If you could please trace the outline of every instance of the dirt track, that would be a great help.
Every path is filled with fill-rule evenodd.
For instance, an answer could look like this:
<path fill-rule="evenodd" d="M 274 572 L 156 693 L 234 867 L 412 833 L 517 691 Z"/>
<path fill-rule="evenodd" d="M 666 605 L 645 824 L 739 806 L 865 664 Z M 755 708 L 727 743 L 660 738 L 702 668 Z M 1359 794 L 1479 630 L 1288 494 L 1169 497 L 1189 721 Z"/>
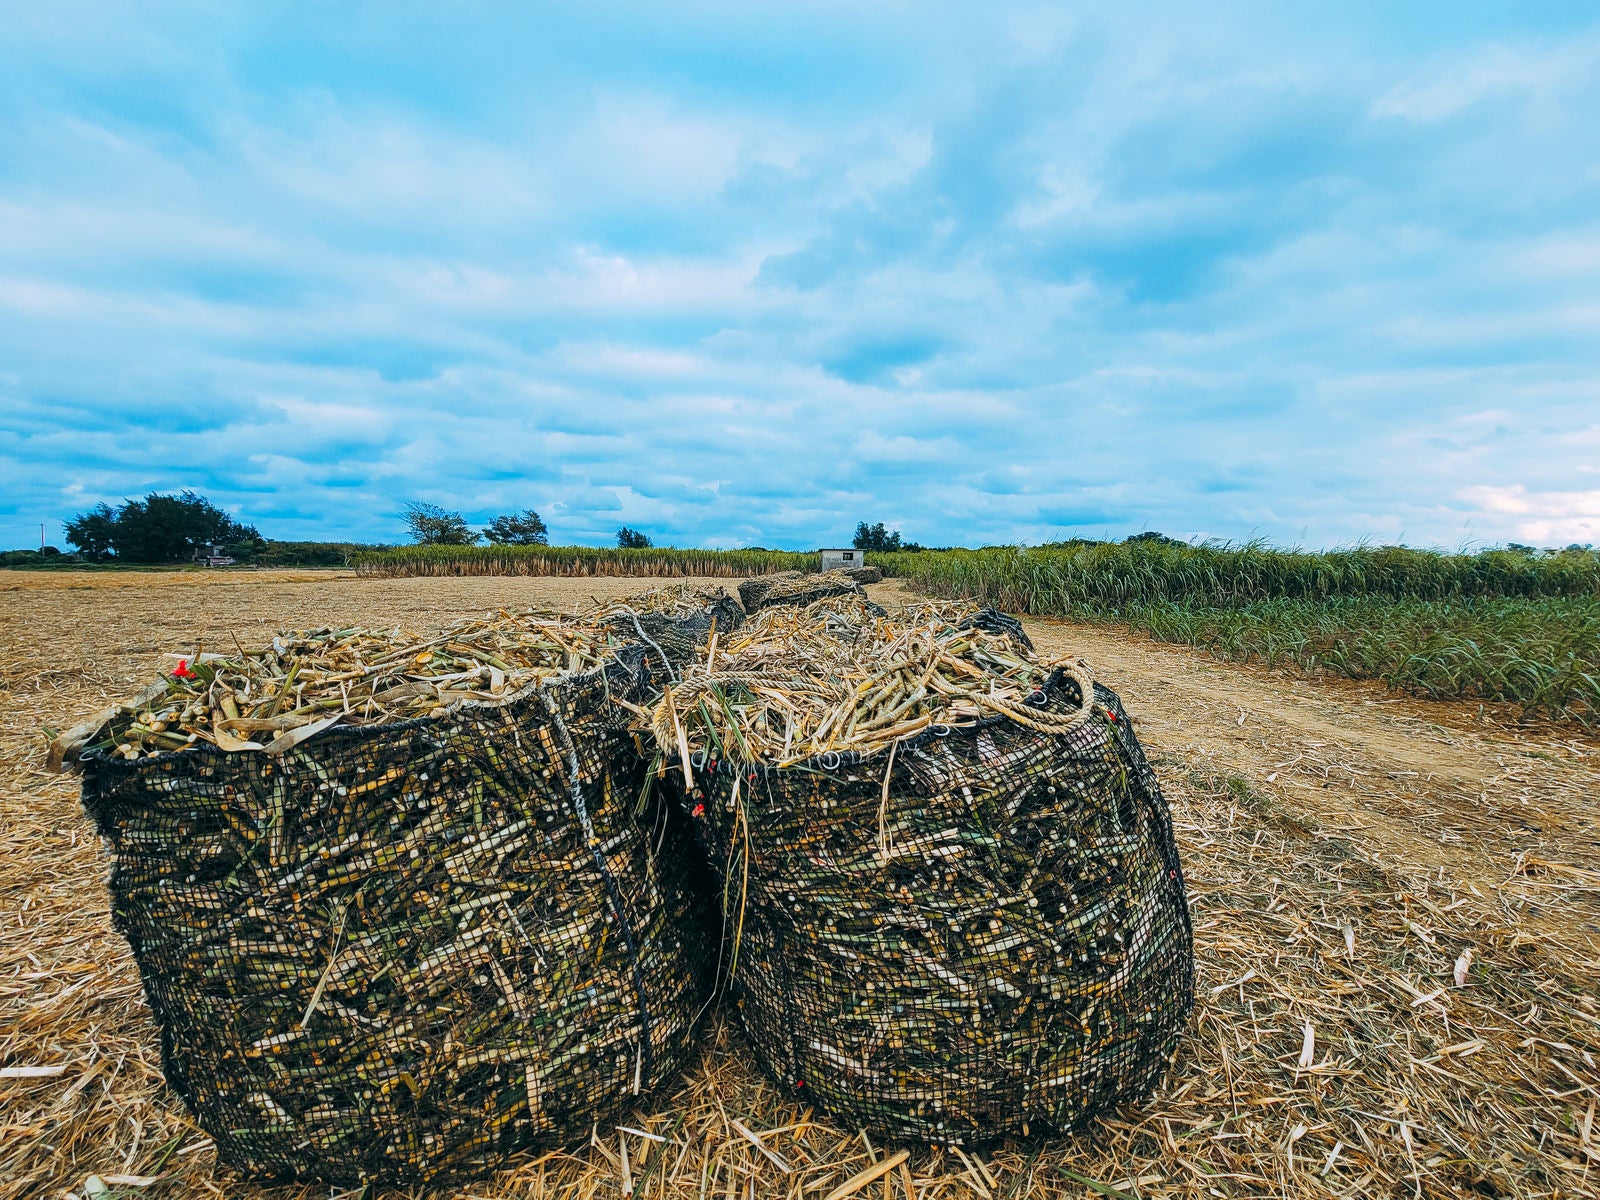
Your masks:
<path fill-rule="evenodd" d="M 1078 654 L 1124 698 L 1174 803 L 1196 905 L 1202 1000 L 1193 1056 L 1163 1100 L 1166 1125 L 1113 1122 L 1107 1160 L 1067 1159 L 1150 1194 L 1215 1194 L 1225 1178 L 1242 1194 L 1421 1194 L 1587 1195 L 1600 1168 L 1600 1130 L 1590 1098 L 1600 1099 L 1595 988 L 1600 976 L 1600 741 L 1563 727 L 1517 730 L 1498 712 L 1398 699 L 1371 685 L 1293 679 L 1115 632 L 1057 622 L 1027 623 L 1041 652 Z M 625 579 L 364 580 L 337 573 L 0 575 L 0 1015 L 0 1064 L 65 1063 L 61 1077 L 23 1085 L 0 1079 L 0 1197 L 58 1195 L 89 1172 L 134 1171 L 176 1136 L 190 1155 L 169 1161 L 190 1184 L 165 1186 L 156 1196 L 220 1194 L 205 1143 L 161 1084 L 155 1043 L 130 957 L 107 923 L 103 855 L 77 805 L 74 780 L 42 774 L 42 724 L 66 725 L 143 683 L 198 636 L 217 649 L 287 626 L 402 623 L 419 627 L 498 606 L 571 603 L 641 590 L 649 581 Z M 1331 1021 L 1321 968 L 1345 949 L 1338 935 L 1316 931 L 1333 918 L 1327 889 L 1297 870 L 1356 880 L 1374 897 L 1361 937 L 1381 961 L 1359 980 L 1370 1007 L 1382 970 L 1405 970 L 1378 1046 L 1346 1032 L 1374 1094 L 1361 1103 L 1398 1112 L 1405 1145 L 1336 1129 L 1336 1118 L 1290 1126 L 1305 1080 L 1271 1081 L 1260 1119 L 1241 1117 L 1233 1071 L 1248 1073 L 1246 1037 L 1209 1064 L 1199 1030 L 1245 1028 L 1244 963 L 1290 981 L 1248 1003 L 1265 1088 L 1283 1053 L 1270 1029 L 1287 1028 L 1292 1061 L 1301 1021 Z M 1501 1064 L 1487 1051 L 1465 1061 L 1482 1073 L 1540 1071 L 1548 1110 L 1529 1111 L 1527 1131 L 1487 1128 L 1474 1143 L 1471 1091 L 1460 1093 L 1460 1117 L 1417 1113 L 1421 1098 L 1401 1095 L 1417 1072 L 1424 1021 L 1449 999 L 1424 993 L 1465 943 L 1503 959 L 1505 981 L 1494 1012 L 1527 1006 Z M 1204 1122 L 1223 1068 L 1233 1109 L 1210 1137 L 1266 1139 L 1178 1146 L 1172 1122 Z M 1276 951 L 1255 937 L 1288 912 L 1303 926 Z M 1554 1164 L 1535 1181 L 1515 1162 L 1548 1119 L 1536 1149 Z M 935 1162 L 917 1196 L 982 1194 L 947 1180 Z M 758 1084 L 742 1076 L 729 1086 L 778 1123 Z M 1446 1013 L 1439 1042 L 1471 1038 L 1460 1006 Z M 1545 996 L 1576 1015 L 1557 1026 L 1538 1007 Z M 908 598 L 892 582 L 870 590 L 884 604 Z M 1296 1161 L 1301 1157 L 1334 1154 L 1321 1177 Z M 1406 1057 L 1373 1066 L 1403 1035 Z"/>

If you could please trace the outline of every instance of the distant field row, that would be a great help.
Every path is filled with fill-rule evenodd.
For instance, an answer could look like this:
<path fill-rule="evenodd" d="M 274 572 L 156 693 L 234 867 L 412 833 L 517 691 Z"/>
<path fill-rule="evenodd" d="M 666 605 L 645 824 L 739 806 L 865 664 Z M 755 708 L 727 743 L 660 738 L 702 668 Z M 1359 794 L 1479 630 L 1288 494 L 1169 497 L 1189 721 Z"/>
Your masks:
<path fill-rule="evenodd" d="M 1600 554 L 1578 551 L 1536 556 L 1500 551 L 1458 556 L 1392 547 L 1309 554 L 1246 547 L 1228 550 L 1123 544 L 1057 550 L 952 552 L 935 556 L 900 556 L 891 567 L 915 586 L 934 595 L 971 597 L 1003 608 L 1132 626 L 1164 641 L 1196 645 L 1222 658 L 1383 681 L 1392 687 L 1429 698 L 1504 701 L 1519 704 L 1529 716 L 1600 724 Z"/>
<path fill-rule="evenodd" d="M 1384 681 L 1393 687 L 1428 697 L 1514 702 L 1532 716 L 1600 724 L 1600 555 L 1586 550 L 1536 555 L 1508 551 L 1450 554 L 1396 547 L 1362 547 L 1320 554 L 1252 546 L 1226 548 L 1144 543 L 1087 543 L 1056 547 L 868 555 L 870 562 L 929 595 L 972 598 L 1007 610 L 1130 625 L 1164 641 L 1191 644 L 1228 659 Z M 392 576 L 542 575 L 691 576 L 738 577 L 785 569 L 817 570 L 815 553 L 566 547 L 411 547 L 356 556 L 352 564 L 364 574 Z"/>
<path fill-rule="evenodd" d="M 1379 679 L 1396 689 L 1431 698 L 1503 701 L 1519 704 L 1529 716 L 1600 724 L 1600 599 L 1555 598 L 1430 601 L 1337 598 L 1324 601 L 1268 600 L 1233 608 L 1202 608 L 1164 602 L 1126 607 L 1116 618 L 1160 640 L 1194 645 L 1225 659 L 1296 668 L 1305 673 Z"/>
<path fill-rule="evenodd" d="M 1279 550 L 1257 545 L 1218 547 L 1123 542 L 1095 543 L 1028 549 L 1006 548 L 872 556 L 870 561 L 936 594 L 970 596 L 1003 608 L 1068 616 L 1157 600 L 1227 607 L 1270 599 L 1320 600 L 1338 597 L 1375 597 L 1393 600 L 1443 600 L 1481 598 L 1600 596 L 1600 552 L 1578 550 L 1537 555 L 1497 549 L 1473 554 L 1451 554 L 1401 547 L 1360 547 L 1319 553 Z"/>
<path fill-rule="evenodd" d="M 815 553 L 759 550 L 683 550 L 668 548 L 628 549 L 596 547 L 494 546 L 420 546 L 352 554 L 350 563 L 359 574 L 392 577 L 434 577 L 500 575 L 542 576 L 741 577 L 786 570 L 816 570 L 819 558 Z"/>
<path fill-rule="evenodd" d="M 1500 550 L 1455 555 L 1401 547 L 1363 547 L 1320 553 L 1278 550 L 1256 545 L 1222 547 L 1140 543 L 1083 543 L 1029 549 L 1011 548 L 869 554 L 869 562 L 937 594 L 970 596 L 1008 609 L 1066 615 L 1086 606 L 1093 609 L 1164 600 L 1227 606 L 1277 598 L 1313 600 L 1359 596 L 1421 600 L 1600 595 L 1600 553 L 1580 551 L 1536 555 Z M 393 576 L 539 575 L 744 576 L 788 569 L 815 570 L 820 566 L 815 552 L 754 550 L 622 549 L 601 547 L 411 546 L 352 553 L 350 563 L 362 574 Z"/>

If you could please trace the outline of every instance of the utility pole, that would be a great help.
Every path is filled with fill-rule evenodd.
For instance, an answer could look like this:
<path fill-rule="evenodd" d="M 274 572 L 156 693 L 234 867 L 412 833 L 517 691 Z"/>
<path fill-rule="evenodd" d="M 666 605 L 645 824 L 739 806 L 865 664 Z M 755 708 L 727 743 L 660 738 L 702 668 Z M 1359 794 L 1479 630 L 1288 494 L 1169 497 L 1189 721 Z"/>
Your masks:
<path fill-rule="evenodd" d="M 41 532 L 41 539 L 40 546 L 41 552 L 45 547 L 45 523 L 42 521 L 40 526 Z"/>

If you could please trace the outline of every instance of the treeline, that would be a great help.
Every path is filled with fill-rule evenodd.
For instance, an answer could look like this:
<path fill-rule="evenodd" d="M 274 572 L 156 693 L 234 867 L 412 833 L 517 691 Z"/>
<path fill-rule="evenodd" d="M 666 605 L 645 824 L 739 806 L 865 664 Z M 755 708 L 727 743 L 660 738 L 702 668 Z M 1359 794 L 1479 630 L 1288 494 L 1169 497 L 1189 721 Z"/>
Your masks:
<path fill-rule="evenodd" d="M 116 509 L 104 503 L 77 515 L 64 526 L 66 539 L 87 562 L 119 561 L 142 564 L 169 563 L 191 558 L 200 546 L 252 548 L 266 545 L 256 528 L 243 524 L 202 496 L 187 490 L 175 495 L 152 493 L 140 500 L 129 499 Z"/>
<path fill-rule="evenodd" d="M 195 561 L 197 552 L 243 564 L 274 567 L 344 567 L 357 551 L 381 550 L 386 547 L 348 542 L 290 541 L 263 538 L 256 527 L 240 522 L 193 490 L 172 494 L 151 493 L 140 499 L 129 499 L 116 508 L 103 503 L 73 517 L 64 527 L 65 537 L 74 552 L 64 553 L 56 546 L 0 552 L 0 568 L 48 568 L 94 566 L 158 566 Z"/>
<path fill-rule="evenodd" d="M 225 547 L 226 555 L 241 565 L 278 568 L 311 567 L 347 568 L 355 554 L 381 552 L 389 548 L 374 544 L 339 542 L 283 541 L 265 539 L 259 542 L 238 543 Z M 177 560 L 148 563 L 111 556 L 93 560 L 80 553 L 63 553 L 58 547 L 48 546 L 40 550 L 17 550 L 0 552 L 0 568 L 17 569 L 76 569 L 93 568 L 110 569 L 163 566 L 190 561 L 189 555 Z"/>

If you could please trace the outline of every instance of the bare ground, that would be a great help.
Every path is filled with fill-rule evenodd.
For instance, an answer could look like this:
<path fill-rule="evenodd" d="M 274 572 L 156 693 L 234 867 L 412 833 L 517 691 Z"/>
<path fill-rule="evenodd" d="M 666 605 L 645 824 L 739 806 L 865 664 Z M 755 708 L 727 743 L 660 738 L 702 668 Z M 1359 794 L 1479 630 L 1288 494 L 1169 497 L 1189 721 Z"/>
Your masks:
<path fill-rule="evenodd" d="M 1600 818 L 1600 742 L 1563 726 L 1517 728 L 1503 712 L 1397 698 L 1374 686 L 1242 668 L 1116 630 L 1029 620 L 1041 652 L 1080 655 L 1125 699 L 1172 801 L 1196 924 L 1199 997 L 1190 1033 L 1161 1092 L 1074 1137 L 969 1156 L 913 1148 L 909 1161 L 857 1195 L 927 1197 L 1121 1194 L 1155 1196 L 1600 1196 Z M 132 1196 L 329 1196 L 327 1186 L 263 1191 L 216 1166 L 210 1144 L 160 1081 L 157 1043 L 130 954 L 108 925 L 104 857 L 78 805 L 73 779 L 43 774 L 41 726 L 67 724 L 151 679 L 166 652 L 255 641 L 276 628 L 328 624 L 429 624 L 498 606 L 557 605 L 639 591 L 651 581 L 623 579 L 362 580 L 335 572 L 0 574 L 0 1198 L 81 1194 L 86 1175 L 164 1177 L 152 1186 L 112 1184 Z M 643 1195 L 688 1196 L 823 1195 L 886 1152 L 807 1113 L 745 1068 L 733 1022 L 710 1026 L 703 1065 L 631 1123 L 666 1142 L 603 1129 L 592 1144 L 521 1163 L 491 1180 L 448 1195 L 498 1197 Z M 785 1163 L 783 1172 L 731 1123 L 737 1119 Z M 871 590 L 885 604 L 907 598 L 892 582 Z M 1455 965 L 1470 950 L 1466 985 L 1455 985 Z"/>

